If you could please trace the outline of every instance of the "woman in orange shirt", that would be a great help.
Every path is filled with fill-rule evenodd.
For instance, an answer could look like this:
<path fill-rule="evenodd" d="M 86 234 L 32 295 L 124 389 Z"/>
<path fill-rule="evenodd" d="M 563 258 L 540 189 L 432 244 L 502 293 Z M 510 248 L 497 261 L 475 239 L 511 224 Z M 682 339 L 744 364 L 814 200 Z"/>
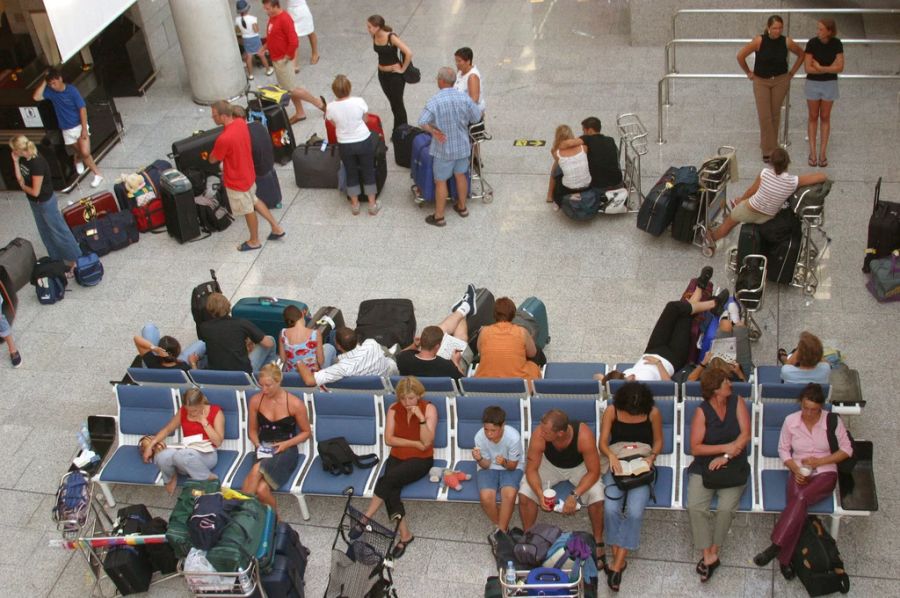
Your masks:
<path fill-rule="evenodd" d="M 382 477 L 376 483 L 373 497 L 365 514 L 366 521 L 372 518 L 381 505 L 385 505 L 389 518 L 400 517 L 399 539 L 392 552 L 393 559 L 401 557 L 414 538 L 406 522 L 404 507 L 400 499 L 403 487 L 426 476 L 433 465 L 433 445 L 438 417 L 436 407 L 424 399 L 425 388 L 417 378 L 410 376 L 400 381 L 396 387 L 397 400 L 388 410 L 385 425 L 385 442 L 391 449 Z M 357 539 L 364 531 L 361 522 L 348 533 L 351 539 Z"/>
<path fill-rule="evenodd" d="M 512 300 L 507 297 L 501 297 L 494 304 L 494 316 L 496 323 L 482 328 L 479 333 L 477 344 L 480 360 L 474 377 L 524 378 L 528 380 L 541 378 L 540 367 L 534 362 L 528 360 L 537 354 L 537 348 L 531 335 L 524 327 L 511 323 L 516 314 L 516 307 Z"/>

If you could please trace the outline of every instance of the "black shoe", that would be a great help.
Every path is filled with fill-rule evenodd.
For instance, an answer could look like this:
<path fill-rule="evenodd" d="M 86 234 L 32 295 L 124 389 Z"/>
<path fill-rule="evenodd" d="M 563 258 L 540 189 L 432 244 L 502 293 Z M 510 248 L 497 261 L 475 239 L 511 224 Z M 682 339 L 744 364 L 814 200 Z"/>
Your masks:
<path fill-rule="evenodd" d="M 10 355 L 11 363 L 13 368 L 17 368 L 21 366 L 22 362 L 22 358 L 19 352 L 17 351 Z"/>
<path fill-rule="evenodd" d="M 711 266 L 706 266 L 702 268 L 699 276 L 696 279 L 697 286 L 702 289 L 705 289 L 708 285 L 710 281 L 714 271 Z"/>
<path fill-rule="evenodd" d="M 468 303 L 470 308 L 468 316 L 473 316 L 477 313 L 476 294 L 476 287 L 471 283 L 467 285 L 467 290 L 464 296 L 464 300 Z"/>
<path fill-rule="evenodd" d="M 780 551 L 780 547 L 774 544 L 772 544 L 763 551 L 756 555 L 753 559 L 754 564 L 760 567 L 763 567 L 769 564 L 773 559 L 777 557 Z"/>
<path fill-rule="evenodd" d="M 712 311 L 712 312 L 716 317 L 721 316 L 727 304 L 730 297 L 730 292 L 726 289 L 722 289 L 714 298 L 715 302 L 715 306 Z"/>
<path fill-rule="evenodd" d="M 786 565 L 780 565 L 780 570 L 784 578 L 789 581 L 795 577 L 795 572 L 791 564 Z"/>

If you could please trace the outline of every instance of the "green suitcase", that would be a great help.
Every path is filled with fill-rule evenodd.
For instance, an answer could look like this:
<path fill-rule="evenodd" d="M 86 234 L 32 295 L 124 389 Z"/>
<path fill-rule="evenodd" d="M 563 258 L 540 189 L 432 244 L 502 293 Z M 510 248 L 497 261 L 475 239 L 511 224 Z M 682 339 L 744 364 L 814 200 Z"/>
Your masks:
<path fill-rule="evenodd" d="M 278 342 L 280 332 L 285 326 L 282 314 L 286 306 L 293 305 L 305 312 L 305 321 L 309 323 L 309 313 L 308 306 L 303 302 L 271 297 L 247 297 L 239 300 L 232 308 L 232 317 L 241 318 L 251 321 L 267 335 L 271 336 Z"/>
<path fill-rule="evenodd" d="M 261 503 L 254 497 L 242 502 L 238 508 L 228 513 L 231 520 L 226 526 L 219 541 L 206 555 L 209 562 L 219 572 L 235 572 L 248 566 L 251 558 L 257 558 L 261 572 L 266 572 L 271 568 L 274 556 L 276 517 L 273 509 Z"/>
<path fill-rule="evenodd" d="M 205 481 L 187 481 L 184 485 L 170 516 L 166 533 L 167 542 L 172 548 L 177 558 L 185 558 L 192 547 L 188 532 L 188 522 L 192 514 L 196 496 L 203 494 L 219 492 L 221 487 L 219 480 L 207 480 Z"/>

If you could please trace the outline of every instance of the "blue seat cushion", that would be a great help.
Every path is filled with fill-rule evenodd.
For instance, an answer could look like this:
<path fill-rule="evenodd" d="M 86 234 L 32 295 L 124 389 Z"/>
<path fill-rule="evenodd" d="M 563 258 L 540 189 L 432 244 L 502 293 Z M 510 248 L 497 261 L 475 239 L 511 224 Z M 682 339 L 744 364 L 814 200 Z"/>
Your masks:
<path fill-rule="evenodd" d="M 742 512 L 748 512 L 752 511 L 753 501 L 751 480 L 748 476 L 748 482 L 745 487 L 738 506 L 738 510 Z M 688 485 L 689 473 L 687 468 L 683 468 L 682 483 L 682 503 L 687 509 L 688 499 Z M 710 504 L 710 509 L 713 510 L 717 509 L 717 504 L 718 494 L 714 495 Z"/>
<path fill-rule="evenodd" d="M 356 466 L 351 474 L 335 476 L 323 469 L 320 457 L 317 456 L 311 464 L 302 486 L 302 494 L 320 495 L 341 496 L 348 486 L 353 486 L 355 496 L 363 496 L 372 469 L 361 469 Z"/>
<path fill-rule="evenodd" d="M 439 491 L 441 487 L 441 483 L 435 483 L 430 481 L 427 475 L 404 487 L 401 492 L 401 499 L 418 500 L 436 500 Z M 435 459 L 433 466 L 435 467 L 446 468 L 448 464 L 447 460 Z M 472 480 L 461 483 L 464 488 L 468 486 L 474 487 L 477 497 L 477 487 L 473 476 Z M 456 491 L 450 489 L 450 494 L 456 494 Z"/>
<path fill-rule="evenodd" d="M 662 466 L 656 466 L 657 478 L 654 485 L 655 501 L 651 498 L 647 506 L 654 507 L 670 508 L 672 505 L 674 474 L 672 467 Z"/>
<path fill-rule="evenodd" d="M 762 493 L 764 510 L 770 512 L 782 512 L 786 506 L 786 486 L 789 470 L 763 470 L 762 475 Z M 834 509 L 833 493 L 817 503 L 809 506 L 809 513 L 824 514 L 832 514 Z"/>
<path fill-rule="evenodd" d="M 101 482 L 108 482 L 147 485 L 154 485 L 161 474 L 154 463 L 144 463 L 142 456 L 137 446 L 125 445 L 119 447 L 109 460 L 101 473 L 100 478 Z"/>
<path fill-rule="evenodd" d="M 256 462 L 255 453 L 250 452 L 243 457 L 230 482 L 230 487 L 238 491 L 243 484 L 246 477 Z M 297 464 L 294 470 L 286 483 L 274 491 L 278 493 L 289 493 L 298 473 L 302 468 L 307 456 L 300 452 Z"/>

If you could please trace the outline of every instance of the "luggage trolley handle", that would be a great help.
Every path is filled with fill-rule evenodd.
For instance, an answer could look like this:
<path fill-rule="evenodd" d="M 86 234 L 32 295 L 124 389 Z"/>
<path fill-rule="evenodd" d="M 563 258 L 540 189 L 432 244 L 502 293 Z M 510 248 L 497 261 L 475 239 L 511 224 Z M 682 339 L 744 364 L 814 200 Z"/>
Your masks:
<path fill-rule="evenodd" d="M 515 585 L 509 584 L 506 580 L 507 569 L 503 568 L 499 570 L 499 578 L 503 597 L 510 597 L 532 595 L 554 595 L 572 598 L 580 598 L 584 596 L 583 589 L 583 578 L 580 566 L 577 571 L 573 569 L 560 569 L 569 576 L 568 582 L 531 584 L 526 583 L 531 571 L 527 570 L 515 570 L 516 580 Z M 577 577 L 571 577 L 577 573 Z"/>

